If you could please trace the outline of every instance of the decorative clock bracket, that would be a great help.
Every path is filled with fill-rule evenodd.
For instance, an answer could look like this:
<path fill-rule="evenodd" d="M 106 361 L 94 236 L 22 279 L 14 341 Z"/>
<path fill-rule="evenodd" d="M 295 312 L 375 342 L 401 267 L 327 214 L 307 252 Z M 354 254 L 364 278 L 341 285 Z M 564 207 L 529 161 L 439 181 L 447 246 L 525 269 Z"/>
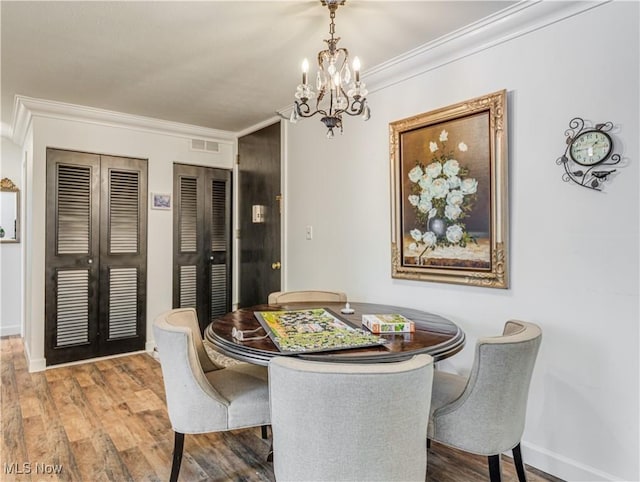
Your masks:
<path fill-rule="evenodd" d="M 613 152 L 614 147 L 612 138 L 609 133 L 613 127 L 612 122 L 597 124 L 593 127 L 586 127 L 583 118 L 575 117 L 569 122 L 569 128 L 564 132 L 567 138 L 565 153 L 556 160 L 556 164 L 563 165 L 565 172 L 562 176 L 563 181 L 568 182 L 572 181 L 580 186 L 594 190 L 601 191 L 603 182 L 616 170 L 609 167 L 618 164 L 621 159 L 620 155 Z"/>

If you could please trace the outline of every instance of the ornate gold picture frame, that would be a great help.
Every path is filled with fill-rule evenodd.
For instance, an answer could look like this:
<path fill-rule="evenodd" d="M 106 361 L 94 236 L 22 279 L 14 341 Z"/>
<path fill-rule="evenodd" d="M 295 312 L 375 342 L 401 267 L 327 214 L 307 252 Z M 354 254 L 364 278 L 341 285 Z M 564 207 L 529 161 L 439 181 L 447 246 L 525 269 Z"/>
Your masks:
<path fill-rule="evenodd" d="M 20 242 L 20 189 L 8 178 L 4 178 L 0 180 L 0 243 L 16 243 Z"/>
<path fill-rule="evenodd" d="M 392 277 L 397 278 L 463 284 L 496 288 L 508 288 L 508 200 L 506 90 L 504 90 L 443 108 L 390 123 L 391 188 L 392 210 Z"/>

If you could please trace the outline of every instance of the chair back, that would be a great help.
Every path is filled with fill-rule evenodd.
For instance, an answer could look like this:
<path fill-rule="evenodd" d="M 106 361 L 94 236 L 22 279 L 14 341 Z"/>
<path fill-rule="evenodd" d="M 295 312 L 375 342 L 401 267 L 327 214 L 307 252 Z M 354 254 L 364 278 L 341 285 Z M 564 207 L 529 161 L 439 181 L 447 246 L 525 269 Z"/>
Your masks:
<path fill-rule="evenodd" d="M 342 292 L 315 290 L 307 290 L 305 291 L 296 291 L 284 292 L 282 291 L 270 293 L 268 299 L 268 304 L 273 305 L 278 304 L 300 302 L 346 302 L 347 298 L 346 294 Z"/>
<path fill-rule="evenodd" d="M 536 324 L 513 320 L 505 324 L 502 336 L 481 338 L 477 341 L 473 366 L 466 386 L 462 394 L 456 401 L 435 411 L 432 418 L 437 421 L 432 428 L 434 440 L 444 440 L 465 451 L 483 455 L 497 454 L 510 450 L 520 443 L 524 428 L 529 387 L 542 336 L 541 330 Z"/>
<path fill-rule="evenodd" d="M 278 481 L 345 481 L 349 480 L 386 481 L 424 481 L 426 476 L 426 434 L 433 376 L 433 363 L 430 355 L 418 355 L 409 360 L 400 362 L 371 364 L 330 363 L 307 361 L 292 357 L 275 357 L 269 363 L 269 376 L 275 476 Z"/>
<path fill-rule="evenodd" d="M 226 423 L 228 402 L 208 381 L 205 374 L 218 368 L 209 360 L 204 349 L 195 310 L 191 308 L 183 308 L 171 310 L 157 317 L 153 326 L 154 335 L 160 357 L 169 416 L 174 431 L 182 433 L 197 433 L 217 430 Z M 203 421 L 203 413 L 207 413 L 209 420 Z M 219 423 L 213 424 L 216 419 Z"/>

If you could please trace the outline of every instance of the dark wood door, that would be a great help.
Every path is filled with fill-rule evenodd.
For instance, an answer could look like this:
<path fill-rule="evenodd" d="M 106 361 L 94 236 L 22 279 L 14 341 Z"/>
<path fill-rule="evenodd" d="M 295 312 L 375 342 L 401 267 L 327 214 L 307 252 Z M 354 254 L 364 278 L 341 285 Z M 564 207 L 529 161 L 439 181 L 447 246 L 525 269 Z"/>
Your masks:
<path fill-rule="evenodd" d="M 174 168 L 174 242 L 173 307 L 193 307 L 197 310 L 201 331 L 215 318 L 231 310 L 231 179 L 231 172 L 226 170 L 186 165 L 175 163 Z"/>
<path fill-rule="evenodd" d="M 240 230 L 239 243 L 239 308 L 267 302 L 268 294 L 274 291 L 279 291 L 281 286 L 281 208 L 282 204 L 281 183 L 281 124 L 277 123 L 238 139 L 238 152 L 239 226 Z M 262 210 L 262 216 L 254 217 L 254 209 L 259 215 Z"/>
<path fill-rule="evenodd" d="M 104 156 L 48 148 L 47 153 L 47 181 L 45 315 L 45 354 L 48 365 L 143 349 L 146 341 L 146 292 L 147 160 Z"/>

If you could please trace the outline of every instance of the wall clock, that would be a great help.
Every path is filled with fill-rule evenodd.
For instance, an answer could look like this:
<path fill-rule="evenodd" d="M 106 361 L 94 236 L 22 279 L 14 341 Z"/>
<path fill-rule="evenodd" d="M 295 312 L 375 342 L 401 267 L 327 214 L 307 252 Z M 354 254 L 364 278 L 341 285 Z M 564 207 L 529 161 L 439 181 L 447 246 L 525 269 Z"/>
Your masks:
<path fill-rule="evenodd" d="M 565 172 L 561 178 L 566 182 L 572 181 L 583 187 L 598 190 L 602 190 L 602 184 L 616 170 L 604 166 L 610 166 L 620 163 L 620 154 L 614 154 L 614 140 L 609 133 L 614 125 L 610 122 L 597 124 L 593 127 L 588 127 L 582 118 L 577 117 L 570 120 L 569 127 L 565 132 L 567 146 L 563 155 L 557 159 L 556 163 L 564 167 Z"/>

